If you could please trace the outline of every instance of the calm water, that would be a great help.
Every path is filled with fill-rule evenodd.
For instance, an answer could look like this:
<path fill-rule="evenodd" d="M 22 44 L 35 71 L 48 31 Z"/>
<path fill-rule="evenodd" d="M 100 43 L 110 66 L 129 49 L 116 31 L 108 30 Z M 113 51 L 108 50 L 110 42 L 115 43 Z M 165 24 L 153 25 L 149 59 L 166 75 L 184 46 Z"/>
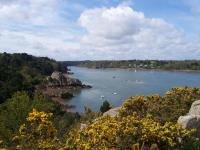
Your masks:
<path fill-rule="evenodd" d="M 80 79 L 83 83 L 88 84 L 93 86 L 93 88 L 80 90 L 80 91 L 74 94 L 77 95 L 69 101 L 69 103 L 77 106 L 71 111 L 76 111 L 80 112 L 84 110 L 84 106 L 90 107 L 93 111 L 98 111 L 104 100 L 108 100 L 113 106 L 119 106 L 122 104 L 123 100 L 131 96 L 136 95 L 142 95 L 158 93 L 163 95 L 165 92 L 173 87 L 181 86 L 185 86 L 200 87 L 200 73 L 190 72 L 181 72 L 159 71 L 131 71 L 120 69 L 92 69 L 76 67 L 71 67 L 72 72 L 74 72 L 73 77 Z"/>

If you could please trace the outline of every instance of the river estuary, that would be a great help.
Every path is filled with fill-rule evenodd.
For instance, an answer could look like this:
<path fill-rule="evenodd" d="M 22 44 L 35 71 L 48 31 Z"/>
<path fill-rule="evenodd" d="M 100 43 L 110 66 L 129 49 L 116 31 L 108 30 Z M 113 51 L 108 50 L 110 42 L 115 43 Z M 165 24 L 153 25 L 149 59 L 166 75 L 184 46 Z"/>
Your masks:
<path fill-rule="evenodd" d="M 77 67 L 69 67 L 74 74 L 71 76 L 79 79 L 85 84 L 93 85 L 91 89 L 84 89 L 76 92 L 73 98 L 66 102 L 76 106 L 72 111 L 80 112 L 84 111 L 84 106 L 90 107 L 94 111 L 98 111 L 104 100 L 108 100 L 114 107 L 122 104 L 123 100 L 131 96 L 138 95 L 155 94 L 153 93 L 163 94 L 167 91 L 174 87 L 185 86 L 200 87 L 200 73 L 194 72 L 184 72 L 162 71 L 140 71 L 120 69 L 92 69 Z"/>

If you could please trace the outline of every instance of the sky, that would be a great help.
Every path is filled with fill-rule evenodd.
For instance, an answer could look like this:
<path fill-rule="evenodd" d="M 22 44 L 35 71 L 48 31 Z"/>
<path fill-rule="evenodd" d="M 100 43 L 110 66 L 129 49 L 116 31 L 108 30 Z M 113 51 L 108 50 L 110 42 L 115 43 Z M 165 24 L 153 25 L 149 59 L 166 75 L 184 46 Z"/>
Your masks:
<path fill-rule="evenodd" d="M 110 60 L 143 59 L 176 60 L 195 59 L 200 60 L 200 0 L 0 0 L 0 52 L 15 53 L 26 53 L 38 56 L 46 56 L 58 60 Z"/>

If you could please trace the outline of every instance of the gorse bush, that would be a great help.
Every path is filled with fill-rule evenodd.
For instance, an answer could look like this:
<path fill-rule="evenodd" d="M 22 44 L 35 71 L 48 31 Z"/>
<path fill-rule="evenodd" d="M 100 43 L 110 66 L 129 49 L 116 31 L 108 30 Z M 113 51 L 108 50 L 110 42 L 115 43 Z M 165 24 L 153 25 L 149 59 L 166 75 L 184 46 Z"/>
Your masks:
<path fill-rule="evenodd" d="M 0 105 L 0 140 L 2 140 L 8 145 L 12 144 L 12 137 L 14 133 L 16 133 L 20 125 L 26 122 L 26 118 L 28 115 L 32 110 L 34 108 L 39 111 L 42 111 L 48 113 L 52 113 L 55 115 L 52 119 L 52 121 L 57 129 L 57 131 L 60 137 L 61 137 L 66 133 L 70 126 L 78 120 L 79 120 L 79 116 L 75 114 L 71 113 L 63 112 L 60 107 L 60 105 L 56 103 L 51 100 L 45 98 L 45 96 L 38 92 L 35 93 L 33 97 L 30 97 L 27 92 L 17 92 L 9 99 L 4 103 Z"/>
<path fill-rule="evenodd" d="M 181 128 L 176 122 L 179 116 L 188 112 L 192 102 L 200 98 L 200 89 L 196 88 L 175 88 L 168 92 L 163 96 L 156 95 L 146 96 L 138 96 L 132 97 L 125 101 L 119 113 L 116 117 L 100 116 L 103 113 L 95 113 L 86 107 L 85 115 L 78 119 L 69 113 L 63 113 L 66 115 L 62 115 L 61 111 L 54 105 L 50 104 L 44 109 L 45 100 L 43 96 L 39 94 L 35 94 L 34 98 L 30 98 L 26 93 L 17 93 L 8 102 L 7 106 L 2 106 L 0 119 L 3 123 L 0 122 L 0 148 L 17 149 L 43 150 L 45 149 L 52 150 L 56 149 L 63 150 L 130 150 L 189 150 L 200 150 L 200 144 L 199 139 L 194 137 L 194 129 L 189 130 Z M 87 124 L 84 128 L 80 128 L 81 121 Z M 2 117 L 6 109 L 8 114 L 5 118 Z M 17 119 L 17 123 L 12 124 L 13 119 Z M 18 127 L 12 130 L 16 124 Z M 49 104 L 47 100 L 45 104 Z M 8 133 L 8 137 L 4 137 Z M 5 132 L 2 131 L 6 128 Z M 8 111 L 8 105 L 10 109 Z M 14 108 L 18 108 L 15 111 Z M 4 139 L 10 139 L 7 141 Z"/>
<path fill-rule="evenodd" d="M 57 131 L 53 124 L 52 120 L 51 122 L 52 113 L 38 112 L 37 110 L 33 109 L 33 111 L 28 115 L 26 123 L 21 125 L 18 132 L 13 138 L 13 143 L 17 144 L 16 145 L 15 148 L 20 150 L 29 149 L 36 149 L 34 150 L 43 149 L 59 149 L 59 148 L 61 145 L 58 138 L 56 136 Z"/>
<path fill-rule="evenodd" d="M 184 130 L 176 123 L 179 116 L 187 113 L 192 103 L 200 98 L 200 88 L 190 88 L 186 87 L 184 88 L 174 88 L 170 91 L 166 92 L 164 96 L 157 95 L 143 96 L 139 96 L 131 97 L 123 103 L 122 108 L 119 113 L 119 117 L 101 117 L 95 120 L 97 121 L 90 123 L 87 128 L 81 131 L 76 130 L 71 132 L 66 145 L 67 149 L 120 149 L 132 149 L 136 145 L 143 149 L 152 149 L 152 145 L 155 144 L 158 148 L 162 150 L 177 149 L 194 149 L 198 150 L 200 147 L 199 140 L 193 137 L 193 130 Z"/>
<path fill-rule="evenodd" d="M 47 101 L 41 93 L 35 93 L 33 98 L 30 98 L 26 92 L 17 92 L 9 99 L 4 103 L 0 105 L 0 138 L 6 140 L 8 143 L 10 140 L 10 138 L 12 135 L 23 122 L 25 121 L 28 114 L 33 108 L 35 108 L 41 111 L 52 112 L 56 112 L 56 110 L 58 107 L 56 108 L 56 104 L 55 104 L 51 101 Z"/>
<path fill-rule="evenodd" d="M 167 122 L 163 125 L 155 121 L 151 118 L 145 117 L 147 118 L 141 118 L 136 115 L 130 115 L 125 117 L 101 117 L 96 121 L 88 126 L 87 128 L 83 130 L 78 132 L 74 131 L 71 132 L 69 138 L 67 139 L 67 143 L 65 147 L 67 149 L 89 149 L 87 150 L 93 149 L 97 150 L 108 149 L 113 149 L 126 150 L 131 149 L 135 144 L 139 143 L 139 145 L 145 149 L 149 149 L 152 144 L 157 144 L 159 148 L 163 150 L 167 150 L 182 149 L 184 144 L 190 141 L 192 136 L 192 131 L 182 129 L 179 125 Z"/>
<path fill-rule="evenodd" d="M 152 115 L 154 119 L 162 123 L 169 122 L 177 122 L 178 117 L 187 113 L 190 108 L 192 103 L 196 100 L 200 100 L 200 88 L 199 88 L 179 87 L 181 88 L 174 88 L 170 91 L 166 92 L 164 96 L 157 95 L 141 96 L 137 96 L 131 97 L 124 102 L 121 110 L 120 113 L 121 116 L 125 116 L 130 115 L 133 113 L 137 113 L 138 116 L 143 117 L 147 116 L 148 115 Z"/>

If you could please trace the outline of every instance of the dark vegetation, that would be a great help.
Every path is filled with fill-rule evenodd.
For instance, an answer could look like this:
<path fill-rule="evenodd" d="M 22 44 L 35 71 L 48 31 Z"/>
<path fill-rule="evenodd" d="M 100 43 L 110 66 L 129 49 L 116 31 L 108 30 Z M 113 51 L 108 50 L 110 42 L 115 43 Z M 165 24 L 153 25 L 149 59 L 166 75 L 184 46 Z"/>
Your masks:
<path fill-rule="evenodd" d="M 63 111 L 61 105 L 44 96 L 38 89 L 37 86 L 42 83 L 44 79 L 54 71 L 66 72 L 67 68 L 61 63 L 46 57 L 37 57 L 26 54 L 16 54 L 0 53 L 0 72 L 1 70 L 0 79 L 0 139 L 5 141 L 6 145 L 10 145 L 12 142 L 12 137 L 14 133 L 18 130 L 19 126 L 25 122 L 27 116 L 34 108 L 40 111 L 48 112 L 54 114 L 53 123 L 58 129 L 58 135 L 61 136 L 65 133 L 74 122 L 81 117 L 77 114 Z"/>
<path fill-rule="evenodd" d="M 73 94 L 68 92 L 63 92 L 65 93 L 61 93 L 61 98 L 66 99 L 72 98 L 73 96 Z"/>
<path fill-rule="evenodd" d="M 154 69 L 173 70 L 200 70 L 200 61 L 194 60 L 185 60 L 181 61 L 169 60 L 120 60 L 118 61 L 74 61 L 76 62 L 66 61 L 65 64 L 66 64 L 74 66 L 78 66 L 92 68 L 125 68 L 142 69 Z"/>
<path fill-rule="evenodd" d="M 105 100 L 100 108 L 100 112 L 104 113 L 105 112 L 112 108 L 110 104 L 107 100 Z"/>
<path fill-rule="evenodd" d="M 26 93 L 28 92 L 16 92 L 11 98 L 7 99 L 4 103 L 0 104 L 0 139 L 4 141 L 7 145 L 11 145 L 13 136 L 18 130 L 20 125 L 21 125 L 25 122 L 28 115 L 33 109 L 33 108 L 39 111 L 42 111 L 55 114 L 54 115 L 54 117 L 52 121 L 54 126 L 58 129 L 57 133 L 59 137 L 61 137 L 69 130 L 70 126 L 78 120 L 81 119 L 79 115 L 75 113 L 70 113 L 64 112 L 61 110 L 61 106 L 53 101 L 52 101 L 45 97 L 39 92 L 35 92 L 33 97 L 31 97 Z"/>
<path fill-rule="evenodd" d="M 24 53 L 22 54 L 15 54 L 1 53 L 0 56 L 0 73 L 1 71 L 0 78 L 0 103 L 4 103 L 3 102 L 17 91 L 25 90 L 26 91 L 30 94 L 34 91 L 36 85 L 38 85 L 43 79 L 46 75 L 50 75 L 53 71 L 57 70 L 58 71 L 66 71 L 64 65 L 46 57 L 35 57 Z"/>

